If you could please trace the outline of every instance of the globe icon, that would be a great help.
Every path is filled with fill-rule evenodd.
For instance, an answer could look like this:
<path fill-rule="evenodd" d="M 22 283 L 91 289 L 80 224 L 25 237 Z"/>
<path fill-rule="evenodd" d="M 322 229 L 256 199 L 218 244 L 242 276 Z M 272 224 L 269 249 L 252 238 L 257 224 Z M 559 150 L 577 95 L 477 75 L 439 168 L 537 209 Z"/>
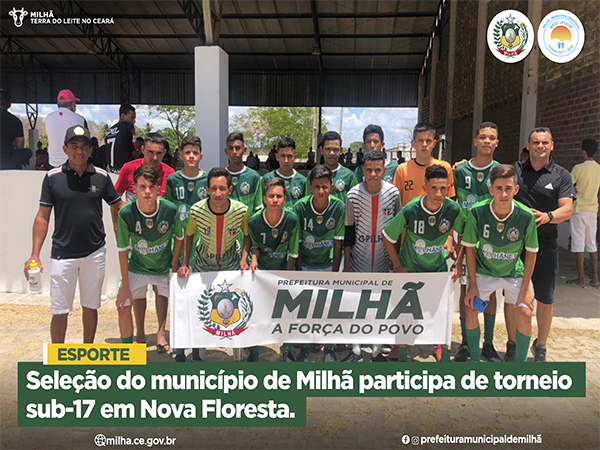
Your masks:
<path fill-rule="evenodd" d="M 96 446 L 100 446 L 101 447 L 106 446 L 106 437 L 102 434 L 98 434 L 97 436 L 96 434 L 94 441 Z"/>

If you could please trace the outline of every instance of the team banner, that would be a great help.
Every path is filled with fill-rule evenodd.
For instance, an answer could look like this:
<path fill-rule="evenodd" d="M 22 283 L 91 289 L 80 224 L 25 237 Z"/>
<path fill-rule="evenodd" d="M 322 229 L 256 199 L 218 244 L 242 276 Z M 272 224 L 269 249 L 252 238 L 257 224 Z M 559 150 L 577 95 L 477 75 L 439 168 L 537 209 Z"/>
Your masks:
<path fill-rule="evenodd" d="M 453 285 L 450 273 L 422 273 L 398 274 L 271 271 L 257 271 L 254 277 L 251 272 L 225 271 L 192 274 L 186 279 L 173 276 L 170 285 L 171 313 L 171 347 L 179 348 L 233 347 L 237 348 L 286 342 L 302 343 L 389 344 L 451 344 Z"/>

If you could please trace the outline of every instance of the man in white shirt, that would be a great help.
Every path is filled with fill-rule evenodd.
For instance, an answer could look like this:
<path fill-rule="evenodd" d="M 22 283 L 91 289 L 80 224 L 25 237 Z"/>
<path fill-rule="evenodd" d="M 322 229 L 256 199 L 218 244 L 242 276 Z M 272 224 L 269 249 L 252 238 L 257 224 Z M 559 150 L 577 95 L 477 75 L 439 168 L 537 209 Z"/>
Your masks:
<path fill-rule="evenodd" d="M 57 103 L 58 109 L 46 117 L 46 127 L 48 139 L 48 153 L 50 166 L 55 167 L 60 166 L 67 161 L 67 156 L 63 150 L 63 146 L 66 130 L 72 126 L 81 125 L 87 129 L 88 125 L 84 117 L 76 113 L 76 102 L 81 100 L 75 96 L 71 90 L 66 89 L 60 91 L 57 98 Z"/>

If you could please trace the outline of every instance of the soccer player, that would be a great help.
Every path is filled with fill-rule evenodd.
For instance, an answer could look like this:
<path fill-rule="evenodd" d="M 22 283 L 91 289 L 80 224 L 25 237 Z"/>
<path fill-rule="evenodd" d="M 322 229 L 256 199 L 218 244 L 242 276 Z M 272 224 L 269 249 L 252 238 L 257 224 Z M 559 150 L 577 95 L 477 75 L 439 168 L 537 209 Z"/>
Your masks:
<path fill-rule="evenodd" d="M 456 200 L 465 212 L 474 204 L 491 197 L 489 189 L 489 179 L 491 171 L 500 163 L 493 160 L 494 152 L 499 143 L 497 125 L 491 122 L 483 122 L 478 127 L 473 142 L 477 150 L 476 157 L 463 164 L 458 165 L 454 172 L 454 176 L 456 191 Z M 501 360 L 493 345 L 493 339 L 497 305 L 496 300 L 496 292 L 490 294 L 489 305 L 484 312 L 484 344 L 480 354 L 489 362 L 500 362 Z M 462 341 L 453 361 L 465 363 L 470 356 L 465 327 L 465 312 L 466 306 L 464 302 L 467 281 L 466 272 L 466 267 L 462 262 L 463 258 L 458 258 L 456 264 L 462 266 L 461 288 L 459 306 Z M 507 346 L 514 348 L 514 342 L 510 340 Z"/>
<path fill-rule="evenodd" d="M 279 141 L 276 156 L 276 158 L 279 163 L 279 168 L 264 175 L 263 178 L 263 184 L 266 185 L 267 181 L 276 177 L 281 178 L 285 183 L 285 194 L 286 196 L 285 207 L 292 208 L 295 202 L 304 197 L 306 188 L 306 177 L 301 174 L 294 169 L 293 164 L 297 157 L 295 142 L 289 138 L 284 138 Z M 266 194 L 266 187 L 264 191 Z"/>
<path fill-rule="evenodd" d="M 324 165 L 332 172 L 333 178 L 333 190 L 331 194 L 345 202 L 348 191 L 358 183 L 354 173 L 349 169 L 339 164 L 339 159 L 342 152 L 342 140 L 340 134 L 334 131 L 329 131 L 324 134 L 320 144 L 322 156 L 324 161 Z"/>
<path fill-rule="evenodd" d="M 305 271 L 313 271 L 338 272 L 340 268 L 344 235 L 345 203 L 337 197 L 330 196 L 333 189 L 332 178 L 332 172 L 326 166 L 318 165 L 309 174 L 308 178 L 310 195 L 303 198 L 295 204 L 294 209 L 300 224 L 300 253 L 297 263 L 297 269 Z M 324 349 L 324 362 L 336 362 L 336 357 L 331 344 L 325 344 Z M 297 359 L 302 360 L 308 360 L 308 345 L 303 345 Z"/>
<path fill-rule="evenodd" d="M 250 266 L 253 274 L 257 269 L 264 270 L 294 270 L 296 259 L 298 255 L 298 237 L 299 233 L 297 216 L 290 210 L 284 208 L 286 197 L 285 181 L 280 178 L 276 177 L 265 181 L 265 193 L 263 197 L 265 208 L 253 215 L 247 223 L 252 244 L 252 260 Z M 283 362 L 291 362 L 295 361 L 291 353 L 291 344 L 283 344 Z M 258 347 L 250 347 L 250 351 L 247 362 L 258 362 Z"/>
<path fill-rule="evenodd" d="M 243 156 L 246 150 L 243 133 L 239 132 L 229 133 L 226 139 L 226 145 L 225 152 L 229 160 L 229 164 L 226 169 L 229 173 L 231 177 L 231 183 L 232 189 L 231 194 L 231 198 L 238 201 L 247 206 L 250 214 L 262 207 L 263 181 L 259 173 L 243 164 Z"/>
<path fill-rule="evenodd" d="M 158 320 L 157 343 L 157 353 L 166 353 L 170 349 L 165 333 L 167 315 L 169 288 L 169 273 L 172 266 L 172 239 L 176 232 L 177 209 L 175 205 L 166 199 L 158 198 L 160 187 L 160 178 L 158 173 L 152 166 L 142 165 L 135 170 L 133 174 L 137 199 L 126 204 L 119 212 L 117 245 L 119 250 L 119 259 L 122 283 L 118 293 L 116 303 L 119 313 L 119 324 L 122 343 L 133 343 L 133 323 L 131 311 L 132 303 L 138 301 L 146 301 L 147 285 L 153 285 L 156 290 L 156 311 Z M 136 314 L 137 342 L 145 342 L 144 315 Z"/>
<path fill-rule="evenodd" d="M 344 272 L 390 272 L 391 262 L 383 243 L 382 232 L 387 225 L 400 210 L 401 206 L 399 193 L 396 187 L 382 180 L 385 172 L 385 158 L 383 152 L 370 152 L 365 154 L 363 171 L 365 180 L 351 189 L 348 194 L 346 201 L 344 253 Z M 343 362 L 356 362 L 362 359 L 360 345 L 356 344 Z M 386 361 L 385 357 L 379 353 L 379 346 L 373 345 L 372 361 Z"/>
<path fill-rule="evenodd" d="M 480 362 L 479 342 L 480 332 L 478 317 L 478 310 L 474 308 L 475 296 L 487 301 L 490 294 L 498 289 L 505 289 L 505 303 L 510 305 L 511 313 L 517 324 L 515 358 L 516 362 L 525 362 L 532 332 L 531 319 L 535 298 L 527 291 L 534 270 L 538 243 L 535 215 L 530 209 L 513 199 L 519 189 L 515 167 L 508 165 L 500 165 L 491 170 L 489 190 L 493 198 L 474 204 L 467 213 L 467 221 L 462 243 L 466 247 L 467 265 L 469 282 L 465 302 L 467 306 L 466 313 L 466 332 L 472 361 Z M 526 252 L 525 263 L 519 258 L 524 248 Z"/>
<path fill-rule="evenodd" d="M 108 146 L 108 165 L 115 171 L 119 171 L 126 163 L 131 161 L 136 158 L 137 144 L 135 133 L 136 109 L 131 105 L 125 104 L 120 106 L 119 111 L 119 122 L 112 126 L 108 131 L 105 141 Z"/>
<path fill-rule="evenodd" d="M 403 208 L 385 228 L 383 232 L 383 242 L 392 263 L 394 272 L 398 273 L 417 272 L 447 272 L 446 260 L 447 256 L 444 245 L 453 229 L 461 236 L 465 225 L 465 216 L 461 207 L 447 197 L 448 183 L 448 171 L 443 167 L 436 164 L 427 168 L 425 176 L 424 196 L 418 197 Z M 401 345 L 399 352 L 399 362 L 407 362 L 407 345 Z M 441 362 L 450 362 L 450 348 L 443 346 Z M 405 231 L 407 231 L 398 253 L 396 245 Z M 455 269 L 454 280 L 460 275 L 460 267 Z"/>
<path fill-rule="evenodd" d="M 363 131 L 363 149 L 365 153 L 372 151 L 384 151 L 385 146 L 384 137 L 384 133 L 382 129 L 379 125 L 370 124 Z M 394 176 L 399 164 L 391 159 L 386 162 L 386 169 L 383 180 L 389 183 L 393 183 Z M 364 181 L 363 170 L 362 165 L 359 165 L 355 171 L 356 178 L 361 182 Z"/>
<path fill-rule="evenodd" d="M 190 208 L 195 203 L 208 197 L 207 188 L 207 172 L 203 171 L 199 166 L 203 156 L 201 140 L 198 136 L 187 136 L 182 140 L 180 156 L 184 164 L 182 170 L 170 175 L 167 180 L 166 198 L 176 205 L 179 218 L 177 225 L 187 229 Z M 183 261 L 182 249 L 184 241 L 175 239 L 173 254 L 173 271 L 176 272 Z M 185 362 L 185 357 L 184 349 L 175 349 L 176 362 Z M 196 361 L 200 359 L 199 349 L 193 349 L 192 360 Z M 194 234 L 193 246 L 197 245 L 198 234 Z M 194 252 L 190 258 L 190 264 L 193 265 Z"/>

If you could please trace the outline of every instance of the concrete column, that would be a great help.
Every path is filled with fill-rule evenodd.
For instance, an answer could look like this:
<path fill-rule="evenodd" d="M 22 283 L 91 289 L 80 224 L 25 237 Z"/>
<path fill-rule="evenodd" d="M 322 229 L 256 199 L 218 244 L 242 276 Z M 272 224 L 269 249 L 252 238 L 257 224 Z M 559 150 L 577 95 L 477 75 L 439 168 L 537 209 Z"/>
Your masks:
<path fill-rule="evenodd" d="M 455 75 L 456 41 L 457 1 L 450 1 L 450 7 L 449 20 L 448 24 L 449 28 L 449 46 L 447 84 L 447 99 L 445 131 L 445 156 L 447 160 L 452 161 L 452 157 L 453 121 L 454 123 L 453 112 L 454 84 Z"/>
<path fill-rule="evenodd" d="M 432 43 L 431 54 L 430 52 L 431 60 L 431 66 L 430 89 L 430 115 L 429 122 L 435 125 L 435 107 L 436 95 L 435 95 L 437 63 L 439 58 L 439 36 L 435 36 Z"/>
<path fill-rule="evenodd" d="M 35 170 L 36 160 L 35 153 L 37 149 L 37 145 L 39 141 L 39 131 L 36 129 L 28 129 L 28 148 L 32 151 L 32 155 L 29 162 L 29 166 L 25 166 L 24 169 L 29 170 Z"/>
<path fill-rule="evenodd" d="M 487 12 L 489 0 L 480 0 L 478 4 L 477 50 L 476 51 L 475 68 L 474 104 L 473 107 L 473 121 L 472 136 L 474 135 L 476 128 L 483 120 L 484 77 L 485 67 L 485 55 L 488 50 L 487 39 Z M 472 156 L 476 156 L 476 149 L 472 145 Z"/>
<path fill-rule="evenodd" d="M 518 152 L 514 156 L 515 160 L 519 160 L 520 151 L 526 144 L 529 134 L 534 128 L 536 124 L 537 108 L 538 75 L 539 53 L 539 48 L 536 40 L 533 48 L 529 55 L 524 61 L 521 114 L 519 147 Z M 537 30 L 542 20 L 542 2 L 534 1 L 529 1 L 527 15 L 531 22 L 535 30 Z M 531 39 L 536 36 L 530 36 Z"/>
<path fill-rule="evenodd" d="M 418 94 L 418 122 L 422 122 L 423 120 L 423 101 L 425 94 L 425 80 L 426 78 L 424 74 L 420 74 L 422 75 L 419 75 Z"/>
<path fill-rule="evenodd" d="M 228 160 L 224 152 L 226 137 L 228 133 L 228 109 L 229 105 L 228 90 L 229 86 L 228 73 L 228 54 L 217 46 L 209 47 L 195 47 L 195 89 L 196 129 L 197 135 L 201 138 L 204 156 L 200 166 L 206 169 L 227 166 Z"/>

